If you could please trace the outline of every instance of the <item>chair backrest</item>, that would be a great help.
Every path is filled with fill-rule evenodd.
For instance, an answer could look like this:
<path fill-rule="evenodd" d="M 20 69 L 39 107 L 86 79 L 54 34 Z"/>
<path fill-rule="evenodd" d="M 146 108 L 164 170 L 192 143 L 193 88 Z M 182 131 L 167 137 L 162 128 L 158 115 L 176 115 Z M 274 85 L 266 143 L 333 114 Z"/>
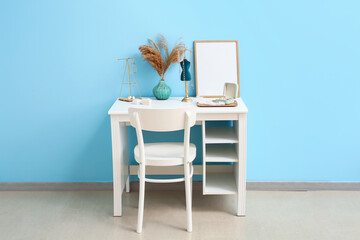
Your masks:
<path fill-rule="evenodd" d="M 140 161 L 141 163 L 145 162 L 145 154 L 143 137 L 142 130 L 161 132 L 175 131 L 180 130 L 184 130 L 184 160 L 187 161 L 187 157 L 189 152 L 190 134 L 190 128 L 195 125 L 196 119 L 196 112 L 195 107 L 187 107 L 185 108 L 159 109 L 145 108 L 129 108 L 128 110 L 130 118 L 130 122 L 132 126 L 136 128 L 138 142 L 140 153 Z"/>
<path fill-rule="evenodd" d="M 189 127 L 191 127 L 195 124 L 196 118 L 196 113 L 194 107 L 188 107 L 184 108 L 160 109 L 134 108 L 128 108 L 130 119 L 131 125 L 136 128 L 137 127 L 136 118 L 134 114 L 137 113 L 140 121 L 140 126 L 142 130 L 161 132 L 176 131 L 185 129 L 186 120 Z M 187 116 L 188 114 L 188 120 Z"/>

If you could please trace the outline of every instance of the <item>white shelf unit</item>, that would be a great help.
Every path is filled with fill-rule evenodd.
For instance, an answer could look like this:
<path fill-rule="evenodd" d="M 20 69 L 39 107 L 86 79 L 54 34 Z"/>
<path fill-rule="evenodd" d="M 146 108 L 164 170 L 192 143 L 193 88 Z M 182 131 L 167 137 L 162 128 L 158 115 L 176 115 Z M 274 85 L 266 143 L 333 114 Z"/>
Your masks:
<path fill-rule="evenodd" d="M 237 192 L 237 188 L 235 182 L 235 178 L 233 173 L 207 173 L 206 176 L 206 180 L 205 185 L 204 194 L 209 195 L 217 195 L 236 194 Z"/>
<path fill-rule="evenodd" d="M 206 154 L 205 159 L 206 157 L 206 162 L 238 162 L 238 157 L 234 144 L 207 144 L 205 145 L 206 149 L 205 150 Z"/>
<path fill-rule="evenodd" d="M 236 127 L 231 126 L 225 127 L 206 127 L 206 121 L 202 121 L 203 148 L 203 195 L 218 195 L 237 194 L 236 174 L 235 167 L 239 161 L 238 147 L 239 141 Z M 228 165 L 227 167 L 230 171 L 223 172 L 224 165 Z M 211 164 L 212 166 L 211 171 L 207 168 Z"/>
<path fill-rule="evenodd" d="M 207 127 L 206 130 L 205 135 L 205 139 L 206 143 L 237 143 L 239 142 L 233 127 Z"/>

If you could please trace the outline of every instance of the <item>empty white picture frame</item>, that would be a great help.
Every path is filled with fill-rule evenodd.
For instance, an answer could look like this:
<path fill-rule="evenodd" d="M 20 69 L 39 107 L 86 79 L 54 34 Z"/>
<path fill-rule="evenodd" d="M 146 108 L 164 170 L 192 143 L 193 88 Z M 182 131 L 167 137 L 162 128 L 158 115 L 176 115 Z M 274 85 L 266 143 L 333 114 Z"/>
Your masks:
<path fill-rule="evenodd" d="M 238 47 L 238 40 L 203 40 L 201 41 L 194 41 L 195 66 L 196 82 L 196 96 L 207 97 L 218 97 L 223 96 L 224 85 L 226 82 L 231 83 L 236 83 L 238 87 L 238 96 L 240 96 L 239 70 Z"/>

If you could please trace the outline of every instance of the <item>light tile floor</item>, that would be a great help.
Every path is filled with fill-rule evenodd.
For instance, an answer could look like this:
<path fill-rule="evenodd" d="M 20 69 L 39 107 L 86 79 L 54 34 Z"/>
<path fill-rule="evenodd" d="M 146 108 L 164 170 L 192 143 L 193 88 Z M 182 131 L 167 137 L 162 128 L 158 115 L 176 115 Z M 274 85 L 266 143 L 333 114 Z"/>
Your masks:
<path fill-rule="evenodd" d="M 247 191 L 247 216 L 243 218 L 234 216 L 235 208 L 234 196 L 203 196 L 200 191 L 195 191 L 193 201 L 193 233 L 186 233 L 185 193 L 181 191 L 157 191 L 147 191 L 145 198 L 145 210 L 143 234 L 136 234 L 138 193 L 134 191 L 125 195 L 124 200 L 124 217 L 112 217 L 112 192 L 108 191 L 38 192 L 0 192 L 0 240 L 22 239 L 81 240 L 95 240 L 167 239 L 171 240 L 180 239 L 225 239 L 278 240 L 282 239 L 291 240 L 329 239 L 346 240 L 360 239 L 360 192 L 322 191 L 305 192 L 277 191 Z"/>

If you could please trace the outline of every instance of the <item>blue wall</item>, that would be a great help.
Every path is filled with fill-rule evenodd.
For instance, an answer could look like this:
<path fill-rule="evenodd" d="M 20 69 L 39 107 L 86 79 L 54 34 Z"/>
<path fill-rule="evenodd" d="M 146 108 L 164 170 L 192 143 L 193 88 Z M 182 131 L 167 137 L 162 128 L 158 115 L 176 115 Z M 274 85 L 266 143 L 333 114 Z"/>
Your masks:
<path fill-rule="evenodd" d="M 22 1 L 0 1 L 0 181 L 112 181 L 110 123 L 107 111 L 119 93 L 122 69 L 116 59 L 120 57 L 139 57 L 138 46 L 145 43 L 148 37 L 155 38 L 159 32 L 167 36 L 171 45 L 180 36 L 190 48 L 195 40 L 218 39 L 239 39 L 241 94 L 250 111 L 248 117 L 248 180 L 265 181 L 317 180 L 322 181 L 360 181 L 360 46 L 360 18 L 358 1 L 277 0 L 273 1 L 121 1 Z M 152 88 L 159 78 L 147 64 L 138 59 L 138 72 L 136 76 L 143 96 L 151 96 Z M 172 66 L 166 80 L 173 90 L 173 96 L 183 96 L 183 84 L 179 80 L 179 66 Z M 133 145 L 135 140 L 132 132 L 130 140 Z M 196 94 L 192 85 L 191 94 Z"/>

